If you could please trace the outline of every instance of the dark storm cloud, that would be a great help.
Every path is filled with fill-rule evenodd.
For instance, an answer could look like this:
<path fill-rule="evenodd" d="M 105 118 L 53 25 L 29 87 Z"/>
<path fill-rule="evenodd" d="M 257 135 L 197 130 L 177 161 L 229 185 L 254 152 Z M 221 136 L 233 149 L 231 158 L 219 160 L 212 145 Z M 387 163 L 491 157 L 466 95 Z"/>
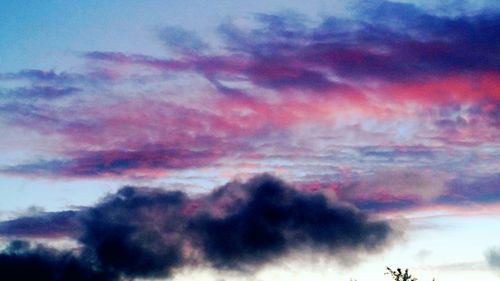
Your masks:
<path fill-rule="evenodd" d="M 12 266 L 1 268 L 1 276 L 14 276 L 21 273 L 18 269 L 31 267 L 42 276 L 77 271 L 85 272 L 82 276 L 103 276 L 104 280 L 113 280 L 121 278 L 150 278 L 171 276 L 175 269 L 190 264 L 207 263 L 218 268 L 238 270 L 252 268 L 286 255 L 294 250 L 309 247 L 342 258 L 342 250 L 349 250 L 350 254 L 382 248 L 392 237 L 393 230 L 387 222 L 373 221 L 364 213 L 352 207 L 329 201 L 324 195 L 302 192 L 269 175 L 261 175 L 245 183 L 233 182 L 204 196 L 190 198 L 184 192 L 142 188 L 126 187 L 109 196 L 94 207 L 80 210 L 77 214 L 67 212 L 42 214 L 38 217 L 22 218 L 2 223 L 2 228 L 16 232 L 17 236 L 46 237 L 45 232 L 50 233 L 67 231 L 66 235 L 73 237 L 76 228 L 79 245 L 78 251 L 68 252 L 26 247 L 13 251 L 9 248 L 2 253 L 0 259 Z M 71 218 L 78 217 L 78 224 L 69 230 L 67 219 L 53 219 L 58 216 Z M 65 277 L 50 280 L 74 280 Z M 61 264 L 61 267 L 54 268 L 55 264 Z"/>
<path fill-rule="evenodd" d="M 391 233 L 391 228 L 384 222 L 370 222 L 366 215 L 353 208 L 332 205 L 324 195 L 302 193 L 288 186 L 278 179 L 268 176 L 263 176 L 251 180 L 242 186 L 243 190 L 247 193 L 238 205 L 229 208 L 227 216 L 217 217 L 207 214 L 203 214 L 194 218 L 191 225 L 196 237 L 200 237 L 201 246 L 208 260 L 217 267 L 236 267 L 255 264 L 261 264 L 286 253 L 290 250 L 307 245 L 334 254 L 339 250 L 345 248 L 371 250 L 382 244 L 386 241 Z M 215 192 L 229 193 L 235 186 L 230 186 Z"/>
<path fill-rule="evenodd" d="M 185 239 L 185 222 L 187 218 L 182 212 L 187 199 L 186 195 L 181 192 L 165 192 L 127 187 L 120 190 L 114 195 L 85 213 L 82 220 L 83 231 L 79 241 L 84 245 L 83 253 L 98 261 L 100 267 L 119 275 L 125 275 L 131 277 L 153 277 L 168 276 L 172 267 L 181 266 L 183 262 L 183 244 Z"/>
<path fill-rule="evenodd" d="M 0 255 L 0 278 L 3 280 L 12 280 L 27 281 L 31 280 L 44 281 L 108 281 L 117 280 L 117 278 L 111 274 L 95 270 L 89 261 L 80 258 L 71 252 L 67 251 L 59 251 L 41 246 L 32 247 L 26 242 L 17 240 L 10 243 L 4 251 Z"/>

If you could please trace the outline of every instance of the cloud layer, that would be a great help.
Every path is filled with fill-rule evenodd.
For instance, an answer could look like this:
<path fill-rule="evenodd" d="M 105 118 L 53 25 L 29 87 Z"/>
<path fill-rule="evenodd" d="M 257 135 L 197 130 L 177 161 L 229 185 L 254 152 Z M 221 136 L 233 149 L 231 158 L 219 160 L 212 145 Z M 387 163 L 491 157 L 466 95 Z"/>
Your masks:
<path fill-rule="evenodd" d="M 414 4 L 378 1 L 356 7 L 349 16 L 312 18 L 290 12 L 254 15 L 251 19 L 228 19 L 219 24 L 212 42 L 206 34 L 197 34 L 178 27 L 167 27 L 157 30 L 157 38 L 167 49 L 164 56 L 97 50 L 87 52 L 78 57 L 82 65 L 71 70 L 29 69 L 0 73 L 0 130 L 5 133 L 0 140 L 0 176 L 9 179 L 49 179 L 61 182 L 95 180 L 106 182 L 143 180 L 152 185 L 209 187 L 235 177 L 248 178 L 263 172 L 274 172 L 305 190 L 318 191 L 326 197 L 348 202 L 364 211 L 385 212 L 440 208 L 447 210 L 475 205 L 494 211 L 500 198 L 499 184 L 500 94 L 498 84 L 500 73 L 499 11 L 494 9 L 454 13 L 450 16 Z M 259 264 L 261 260 L 272 259 L 303 243 L 328 250 L 337 242 L 323 238 L 324 232 L 335 238 L 336 223 L 367 233 L 342 241 L 354 247 L 369 248 L 370 233 L 380 231 L 380 240 L 384 230 L 370 224 L 356 212 L 344 214 L 352 225 L 333 218 L 345 209 L 330 206 L 324 199 L 284 189 L 268 195 L 286 198 L 283 203 L 264 201 L 256 188 L 252 195 L 237 195 L 245 204 L 233 211 L 205 207 L 210 196 L 200 200 L 202 207 L 194 207 L 193 199 L 179 194 L 178 203 L 171 202 L 173 194 L 156 194 L 167 201 L 154 204 L 169 206 L 151 210 L 142 220 L 158 222 L 156 212 L 172 212 L 176 226 L 168 233 L 190 233 L 189 242 L 181 250 L 175 234 L 166 240 L 155 230 L 138 234 L 135 227 L 103 223 L 102 227 L 93 228 L 99 217 L 105 218 L 123 207 L 107 202 L 83 212 L 57 212 L 0 223 L 0 233 L 12 236 L 57 238 L 68 236 L 80 239 L 87 253 L 109 270 L 120 272 L 130 267 L 130 276 L 143 267 L 107 255 L 103 249 L 131 245 L 141 235 L 163 238 L 148 247 L 164 247 L 169 254 L 148 252 L 140 263 L 147 263 L 150 255 L 163 262 L 145 275 L 166 274 L 185 261 L 186 252 L 209 257 L 215 267 L 240 267 L 240 258 L 246 264 Z M 294 212 L 298 207 L 332 222 L 319 229 L 304 223 L 311 218 Z M 220 229 L 234 228 L 233 246 L 222 249 L 218 240 Z M 128 235 L 110 240 L 123 244 L 109 245 L 95 237 L 106 237 L 108 224 Z M 264 231 L 255 233 L 239 224 L 242 219 Z M 260 211 L 267 208 L 278 217 L 265 217 Z M 131 248 L 132 255 L 140 257 L 140 249 Z M 130 189 L 138 196 L 149 191 Z M 245 236 L 257 237 L 253 242 Z"/>
<path fill-rule="evenodd" d="M 220 24 L 217 33 L 219 40 L 217 47 L 204 41 L 201 36 L 177 27 L 167 27 L 158 33 L 159 40 L 174 51 L 167 57 L 154 57 L 142 54 L 94 51 L 82 55 L 86 66 L 80 72 L 60 72 L 30 69 L 0 74 L 0 81 L 7 84 L 0 89 L 0 124 L 7 130 L 26 129 L 42 139 L 52 136 L 58 138 L 49 142 L 54 148 L 43 148 L 53 153 L 43 159 L 2 165 L 1 172 L 7 174 L 58 177 L 161 176 L 167 171 L 179 171 L 199 168 L 236 157 L 243 160 L 258 157 L 265 163 L 270 157 L 288 152 L 281 147 L 302 143 L 313 157 L 325 151 L 325 145 L 346 144 L 356 146 L 362 155 L 351 155 L 350 166 L 361 166 L 361 157 L 383 160 L 403 156 L 421 163 L 431 158 L 446 162 L 445 154 L 436 154 L 434 150 L 446 147 L 448 155 L 459 151 L 465 159 L 471 153 L 480 158 L 478 144 L 490 150 L 500 136 L 498 122 L 500 94 L 497 85 L 499 77 L 499 13 L 494 10 L 446 17 L 411 4 L 379 1 L 375 4 L 358 6 L 349 18 L 326 16 L 316 21 L 294 13 L 259 14 L 246 26 L 230 20 Z"/>

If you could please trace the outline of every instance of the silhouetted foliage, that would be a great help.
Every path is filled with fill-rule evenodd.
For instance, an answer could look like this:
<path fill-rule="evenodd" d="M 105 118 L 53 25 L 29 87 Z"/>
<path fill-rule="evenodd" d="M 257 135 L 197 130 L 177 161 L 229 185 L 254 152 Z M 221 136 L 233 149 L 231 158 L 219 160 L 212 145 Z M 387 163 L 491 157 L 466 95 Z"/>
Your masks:
<path fill-rule="evenodd" d="M 417 281 L 417 278 L 411 276 L 413 275 L 409 274 L 408 269 L 405 269 L 403 273 L 403 270 L 400 268 L 395 269 L 397 270 L 393 270 L 389 267 L 386 267 L 387 271 L 386 275 L 387 274 L 391 275 L 392 278 L 396 281 Z"/>
<path fill-rule="evenodd" d="M 417 278 L 414 277 L 410 274 L 408 269 L 405 269 L 404 271 L 400 268 L 395 269 L 397 270 L 393 270 L 389 267 L 386 267 L 387 271 L 385 274 L 390 275 L 393 279 L 395 281 L 417 281 Z M 435 281 L 435 279 L 432 280 Z"/>

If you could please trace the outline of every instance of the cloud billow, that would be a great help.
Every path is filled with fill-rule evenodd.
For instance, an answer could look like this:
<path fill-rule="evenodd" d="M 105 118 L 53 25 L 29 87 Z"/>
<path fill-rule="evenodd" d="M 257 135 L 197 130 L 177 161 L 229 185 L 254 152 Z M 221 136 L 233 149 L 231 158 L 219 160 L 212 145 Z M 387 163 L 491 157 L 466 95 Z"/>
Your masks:
<path fill-rule="evenodd" d="M 200 237 L 201 245 L 208 260 L 213 264 L 219 267 L 237 267 L 243 264 L 259 264 L 284 254 L 290 250 L 305 245 L 324 250 L 334 254 L 342 248 L 355 248 L 371 249 L 375 248 L 384 242 L 391 232 L 391 228 L 385 223 L 379 222 L 369 222 L 365 214 L 361 213 L 354 208 L 332 205 L 324 195 L 316 194 L 304 194 L 292 188 L 275 178 L 266 176 L 252 180 L 244 185 L 246 191 L 250 190 L 248 197 L 225 217 L 216 217 L 206 214 L 195 217 L 192 223 L 196 237 Z"/>
<path fill-rule="evenodd" d="M 15 242 L 0 254 L 0 259 L 10 266 L 0 268 L 0 276 L 12 276 L 22 273 L 17 269 L 25 267 L 33 268 L 30 274 L 45 276 L 59 276 L 51 280 L 116 280 L 123 278 L 151 278 L 172 276 L 178 268 L 195 264 L 208 264 L 217 268 L 232 270 L 242 270 L 253 269 L 304 247 L 309 247 L 339 258 L 349 249 L 350 254 L 383 248 L 393 236 L 393 229 L 388 222 L 371 220 L 366 214 L 352 207 L 329 201 L 323 194 L 300 191 L 269 175 L 261 175 L 244 183 L 232 182 L 204 196 L 190 197 L 182 192 L 143 188 L 125 187 L 93 207 L 80 210 L 76 216 L 79 222 L 79 233 L 75 235 L 74 230 L 68 230 L 67 236 L 77 239 L 80 245 L 76 250 L 56 250 L 40 247 L 13 247 L 23 243 Z M 1 235 L 13 237 L 45 237 L 41 230 L 27 226 L 24 233 L 19 229 L 19 222 L 27 217 L 0 223 Z M 82 279 L 72 279 L 64 276 L 74 271 L 82 271 Z M 64 229 L 64 226 L 52 225 L 56 229 Z M 17 228 L 17 236 L 12 236 L 14 232 L 11 228 Z M 68 221 L 52 220 L 66 225 Z M 42 230 L 51 228 L 44 224 Z M 46 230 L 49 237 L 51 230 Z"/>
<path fill-rule="evenodd" d="M 0 278 L 3 280 L 14 280 L 65 281 L 106 281 L 117 280 L 116 276 L 103 271 L 94 269 L 90 261 L 80 258 L 69 251 L 63 251 L 59 252 L 52 249 L 41 246 L 31 248 L 27 242 L 19 241 L 13 241 L 0 255 Z"/>

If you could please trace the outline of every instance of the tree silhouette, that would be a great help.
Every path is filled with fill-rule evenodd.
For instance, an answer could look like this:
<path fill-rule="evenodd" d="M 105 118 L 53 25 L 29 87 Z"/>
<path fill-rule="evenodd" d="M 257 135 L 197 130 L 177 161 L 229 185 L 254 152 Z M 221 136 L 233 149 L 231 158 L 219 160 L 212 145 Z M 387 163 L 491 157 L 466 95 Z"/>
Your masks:
<path fill-rule="evenodd" d="M 386 271 L 385 275 L 390 275 L 393 279 L 395 281 L 417 281 L 417 278 L 414 277 L 410 274 L 408 269 L 405 269 L 404 271 L 400 268 L 395 269 L 397 270 L 393 270 L 389 267 L 386 267 L 387 273 Z M 356 279 L 352 279 L 351 277 L 350 281 L 357 281 Z M 432 281 L 435 281 L 435 278 L 433 278 Z"/>
<path fill-rule="evenodd" d="M 408 269 L 405 269 L 403 273 L 403 270 L 400 268 L 395 269 L 397 270 L 393 270 L 389 267 L 386 267 L 387 271 L 389 271 L 385 273 L 388 274 L 395 280 L 393 281 L 417 281 L 417 278 L 413 277 L 412 276 L 412 275 L 408 273 Z"/>
<path fill-rule="evenodd" d="M 387 271 L 385 274 L 391 275 L 392 278 L 396 281 L 417 281 L 417 278 L 416 278 L 409 274 L 408 269 L 405 269 L 403 273 L 402 269 L 398 268 L 396 270 L 392 270 L 390 267 L 386 267 Z M 435 278 L 433 278 L 432 281 L 435 281 Z"/>

